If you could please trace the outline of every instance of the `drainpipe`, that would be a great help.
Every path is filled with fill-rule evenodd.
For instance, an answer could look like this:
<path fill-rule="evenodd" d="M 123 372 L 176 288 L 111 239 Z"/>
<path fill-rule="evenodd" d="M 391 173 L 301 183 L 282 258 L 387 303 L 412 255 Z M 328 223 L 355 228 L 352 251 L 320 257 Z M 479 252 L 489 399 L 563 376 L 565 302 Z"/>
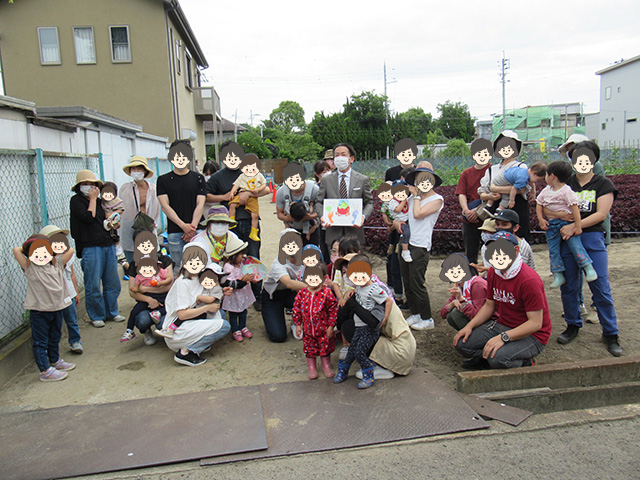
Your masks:
<path fill-rule="evenodd" d="M 168 9 L 165 10 L 165 18 L 167 34 L 168 48 L 168 52 L 171 86 L 172 104 L 173 116 L 174 138 L 179 139 L 178 130 L 178 110 L 175 81 L 175 74 L 173 64 L 174 59 L 172 53 L 173 43 L 173 39 L 170 33 L 168 18 L 168 14 L 170 10 L 176 10 L 176 6 L 172 1 L 172 6 Z"/>

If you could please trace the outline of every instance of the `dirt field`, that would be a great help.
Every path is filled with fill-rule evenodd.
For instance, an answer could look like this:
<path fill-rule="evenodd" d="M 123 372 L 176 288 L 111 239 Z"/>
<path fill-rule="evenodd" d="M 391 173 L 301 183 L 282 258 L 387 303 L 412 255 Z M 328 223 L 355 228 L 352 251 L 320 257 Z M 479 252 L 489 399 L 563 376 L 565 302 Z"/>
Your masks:
<path fill-rule="evenodd" d="M 65 359 L 77 363 L 77 367 L 64 382 L 46 384 L 38 381 L 37 369 L 34 363 L 29 364 L 0 390 L 0 411 L 22 408 L 44 408 L 75 404 L 101 403 L 237 386 L 302 380 L 306 380 L 306 369 L 301 342 L 291 339 L 282 344 L 270 343 L 266 338 L 260 314 L 251 308 L 247 324 L 254 333 L 254 338 L 237 343 L 229 336 L 215 345 L 211 352 L 205 355 L 207 363 L 197 368 L 180 367 L 173 360 L 173 354 L 161 341 L 153 346 L 144 346 L 141 334 L 129 343 L 121 344 L 119 340 L 125 325 L 108 322 L 106 328 L 96 329 L 90 325 L 83 311 L 79 312 L 81 332 L 85 353 L 79 356 L 68 353 L 66 337 L 62 339 L 61 350 Z M 614 241 L 609 250 L 610 275 L 621 334 L 620 341 L 625 356 L 640 355 L 640 331 L 637 327 L 638 300 L 640 296 L 639 266 L 640 240 Z M 427 369 L 453 387 L 462 361 L 450 344 L 455 333 L 439 315 L 439 310 L 448 298 L 447 285 L 438 278 L 442 258 L 432 258 L 427 274 L 428 287 L 436 322 L 435 330 L 414 333 L 418 346 L 415 367 Z M 551 342 L 537 359 L 537 364 L 550 364 L 611 357 L 600 339 L 601 331 L 599 324 L 585 323 L 579 338 L 567 346 L 560 346 L 555 339 L 564 329 L 559 291 L 547 289 L 553 327 Z M 279 235 L 282 225 L 273 214 L 275 208 L 265 196 L 261 203 L 263 232 L 262 259 L 269 267 L 277 251 Z M 544 247 L 535 250 L 536 267 L 548 287 L 551 281 L 547 252 Z M 124 293 L 120 299 L 121 313 L 126 316 L 134 302 Z M 375 258 L 375 270 L 382 280 L 386 278 L 383 259 Z M 337 354 L 333 354 L 333 364 L 337 364 Z"/>

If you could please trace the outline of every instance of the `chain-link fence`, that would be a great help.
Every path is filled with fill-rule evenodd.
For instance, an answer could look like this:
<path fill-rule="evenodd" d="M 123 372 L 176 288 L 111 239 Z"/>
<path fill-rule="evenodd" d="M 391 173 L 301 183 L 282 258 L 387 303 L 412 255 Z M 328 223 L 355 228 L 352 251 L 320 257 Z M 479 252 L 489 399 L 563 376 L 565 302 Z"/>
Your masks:
<path fill-rule="evenodd" d="M 46 152 L 39 150 L 0 150 L 0 310 L 3 314 L 0 318 L 0 346 L 4 345 L 28 326 L 28 314 L 23 307 L 27 287 L 26 278 L 19 265 L 13 257 L 12 249 L 20 245 L 30 236 L 48 224 L 54 224 L 63 229 L 69 229 L 69 202 L 72 195 L 71 187 L 75 184 L 76 172 L 85 169 L 91 170 L 99 177 L 99 156 L 80 155 Z M 83 285 L 83 277 L 81 268 L 75 268 L 79 285 Z"/>

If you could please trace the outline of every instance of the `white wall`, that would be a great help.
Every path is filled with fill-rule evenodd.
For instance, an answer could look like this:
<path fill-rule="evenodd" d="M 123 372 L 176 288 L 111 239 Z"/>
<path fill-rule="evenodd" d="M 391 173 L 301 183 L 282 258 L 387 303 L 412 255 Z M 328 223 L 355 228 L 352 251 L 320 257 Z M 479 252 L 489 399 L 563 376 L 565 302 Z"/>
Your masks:
<path fill-rule="evenodd" d="M 600 103 L 600 127 L 599 138 L 601 147 L 611 144 L 622 146 L 623 139 L 628 144 L 636 145 L 640 140 L 640 88 L 640 61 L 636 61 L 601 74 Z M 611 98 L 606 99 L 606 88 L 611 86 Z M 606 128 L 602 131 L 602 124 L 606 124 Z M 634 122 L 629 122 L 632 118 L 637 120 Z"/>

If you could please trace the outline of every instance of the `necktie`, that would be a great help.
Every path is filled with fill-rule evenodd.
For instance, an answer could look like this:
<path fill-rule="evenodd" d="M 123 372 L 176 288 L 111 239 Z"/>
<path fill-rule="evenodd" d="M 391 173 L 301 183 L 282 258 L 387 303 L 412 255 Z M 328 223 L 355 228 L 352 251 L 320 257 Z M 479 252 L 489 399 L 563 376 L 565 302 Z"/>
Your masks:
<path fill-rule="evenodd" d="M 342 175 L 341 177 L 340 188 L 340 198 L 347 198 L 348 196 L 347 188 L 345 179 L 346 175 Z"/>

